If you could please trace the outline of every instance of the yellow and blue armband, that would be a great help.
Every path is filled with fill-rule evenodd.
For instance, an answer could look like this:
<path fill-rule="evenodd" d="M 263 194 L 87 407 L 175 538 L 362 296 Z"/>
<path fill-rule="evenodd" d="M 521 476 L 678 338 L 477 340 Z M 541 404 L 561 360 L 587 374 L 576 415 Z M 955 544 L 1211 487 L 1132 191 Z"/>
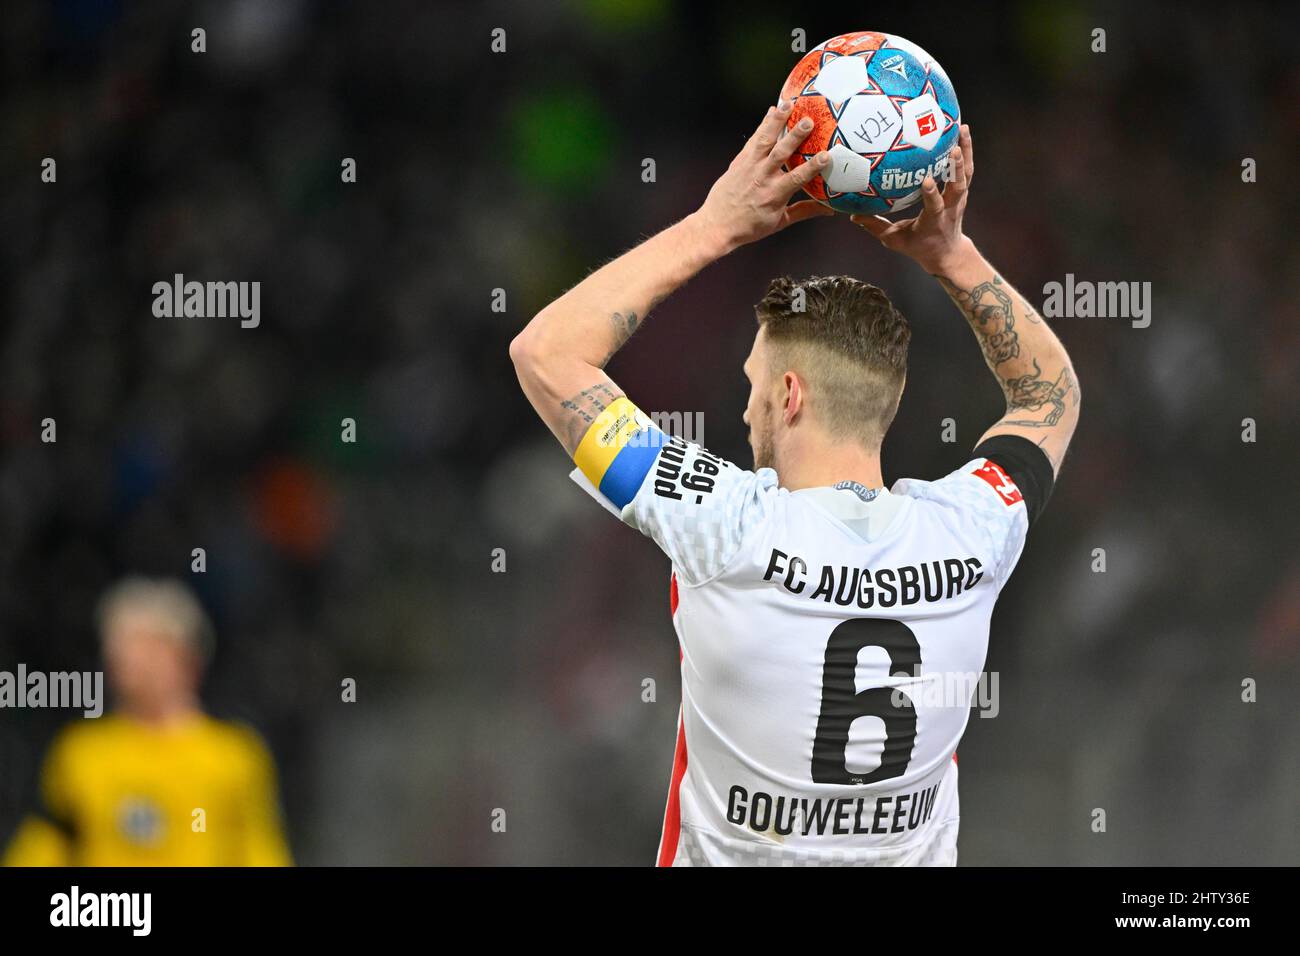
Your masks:
<path fill-rule="evenodd" d="M 620 396 L 597 417 L 575 450 L 574 460 L 579 469 L 604 496 L 621 510 L 634 498 L 652 467 L 660 449 L 669 439 L 652 421 L 625 396 Z"/>

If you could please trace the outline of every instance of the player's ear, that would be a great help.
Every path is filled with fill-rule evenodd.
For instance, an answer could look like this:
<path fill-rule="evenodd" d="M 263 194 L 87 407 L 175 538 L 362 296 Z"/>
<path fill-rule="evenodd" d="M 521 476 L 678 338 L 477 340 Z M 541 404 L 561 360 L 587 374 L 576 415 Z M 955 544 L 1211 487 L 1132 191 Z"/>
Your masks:
<path fill-rule="evenodd" d="M 787 426 L 792 424 L 801 411 L 805 393 L 802 382 L 797 374 L 791 371 L 786 371 L 782 377 L 783 391 L 783 420 Z"/>

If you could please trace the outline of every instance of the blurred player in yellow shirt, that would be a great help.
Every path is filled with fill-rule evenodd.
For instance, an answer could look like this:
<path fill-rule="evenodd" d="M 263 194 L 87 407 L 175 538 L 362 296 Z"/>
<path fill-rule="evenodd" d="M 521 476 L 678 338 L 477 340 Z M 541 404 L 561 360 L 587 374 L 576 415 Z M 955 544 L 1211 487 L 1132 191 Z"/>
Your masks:
<path fill-rule="evenodd" d="M 249 728 L 213 719 L 203 712 L 198 691 L 212 643 L 211 628 L 199 603 L 182 583 L 131 578 L 115 586 L 103 599 L 99 619 L 107 679 L 115 694 L 117 710 L 99 719 L 79 719 L 58 735 L 41 770 L 39 807 L 21 824 L 2 860 L 7 866 L 275 866 L 292 864 L 281 827 L 273 761 L 259 736 Z"/>

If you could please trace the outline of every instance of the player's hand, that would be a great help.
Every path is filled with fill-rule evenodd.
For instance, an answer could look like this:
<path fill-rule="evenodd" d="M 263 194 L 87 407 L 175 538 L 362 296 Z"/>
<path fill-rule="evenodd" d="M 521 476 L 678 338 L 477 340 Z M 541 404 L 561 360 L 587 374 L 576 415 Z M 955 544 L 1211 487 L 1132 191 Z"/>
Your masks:
<path fill-rule="evenodd" d="M 823 152 L 792 171 L 782 168 L 812 130 L 812 120 L 805 119 L 790 131 L 785 130 L 791 107 L 791 102 L 783 101 L 770 109 L 760 125 L 712 188 L 696 216 L 703 228 L 717 241 L 729 249 L 766 237 L 793 223 L 814 217 L 833 215 L 833 211 L 812 199 L 786 205 L 794 194 L 830 165 L 830 155 Z"/>
<path fill-rule="evenodd" d="M 915 217 L 894 222 L 880 216 L 854 215 L 850 219 L 877 238 L 885 247 L 911 257 L 931 274 L 945 275 L 946 264 L 970 246 L 961 228 L 974 169 L 972 140 L 969 126 L 962 125 L 958 144 L 950 153 L 949 177 L 945 189 L 941 193 L 933 177 L 927 177 L 922 184 L 922 211 Z"/>

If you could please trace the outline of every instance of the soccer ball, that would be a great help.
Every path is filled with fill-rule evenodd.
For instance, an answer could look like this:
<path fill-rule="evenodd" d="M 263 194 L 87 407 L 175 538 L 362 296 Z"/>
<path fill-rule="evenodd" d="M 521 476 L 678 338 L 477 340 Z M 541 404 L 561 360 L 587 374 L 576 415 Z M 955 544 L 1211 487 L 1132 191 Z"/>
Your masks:
<path fill-rule="evenodd" d="M 922 48 L 900 37 L 877 32 L 863 31 L 840 35 L 813 48 L 797 63 L 782 87 L 781 96 L 794 102 L 786 128 L 791 128 L 806 115 L 814 122 L 813 130 L 787 164 L 792 170 L 825 149 L 833 160 L 828 170 L 803 188 L 811 197 L 835 210 L 846 213 L 885 214 L 907 208 L 918 201 L 927 174 L 942 182 L 948 163 L 947 156 L 959 137 L 960 114 L 955 92 L 944 70 Z"/>

